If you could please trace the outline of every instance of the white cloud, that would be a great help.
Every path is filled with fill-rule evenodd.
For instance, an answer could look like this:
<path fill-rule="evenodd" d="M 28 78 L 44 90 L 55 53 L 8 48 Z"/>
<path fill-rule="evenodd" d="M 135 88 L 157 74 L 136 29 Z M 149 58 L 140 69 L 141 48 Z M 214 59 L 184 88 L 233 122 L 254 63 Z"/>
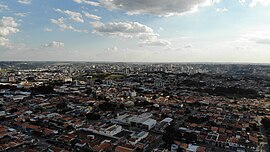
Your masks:
<path fill-rule="evenodd" d="M 72 0 L 77 3 L 82 3 L 94 6 L 98 6 L 101 5 L 97 2 L 86 0 Z"/>
<path fill-rule="evenodd" d="M 115 36 L 127 37 L 131 38 L 138 35 L 142 33 L 147 33 L 152 34 L 153 32 L 154 31 L 150 28 L 137 22 L 113 22 L 106 24 L 104 24 L 100 22 L 94 22 L 96 23 L 91 25 L 95 28 L 94 33 L 96 33 L 100 35 Z"/>
<path fill-rule="evenodd" d="M 9 7 L 6 5 L 0 4 L 0 12 L 4 11 L 9 10 Z"/>
<path fill-rule="evenodd" d="M 255 39 L 255 42 L 259 44 L 263 44 L 270 45 L 270 37 L 266 38 L 261 38 Z"/>
<path fill-rule="evenodd" d="M 81 32 L 83 31 L 74 28 L 73 26 L 69 25 L 68 25 L 65 23 L 66 19 L 62 17 L 56 20 L 57 19 L 51 19 L 51 22 L 59 27 L 60 27 L 60 29 L 61 31 L 70 30 L 77 32 Z"/>
<path fill-rule="evenodd" d="M 8 47 L 9 44 L 9 40 L 8 39 L 4 37 L 0 37 L 0 46 L 3 46 Z"/>
<path fill-rule="evenodd" d="M 96 15 L 85 12 L 84 13 L 84 14 L 87 18 L 95 20 L 101 20 L 101 17 Z"/>
<path fill-rule="evenodd" d="M 171 44 L 172 43 L 168 41 L 163 39 L 150 39 L 145 41 L 144 41 L 140 43 L 140 46 L 170 46 Z"/>
<path fill-rule="evenodd" d="M 250 29 L 242 32 L 242 33 L 239 39 L 238 40 L 238 41 L 246 43 L 252 42 L 257 44 L 261 44 L 270 45 L 270 30 L 265 29 L 261 28 L 263 29 Z"/>
<path fill-rule="evenodd" d="M 51 22 L 54 24 L 58 25 L 60 27 L 61 31 L 68 30 L 74 30 L 74 29 L 71 25 L 67 25 L 65 22 L 65 18 L 62 17 L 56 20 L 57 19 L 51 19 Z"/>
<path fill-rule="evenodd" d="M 239 3 L 242 5 L 244 5 L 246 1 L 244 0 L 239 0 Z"/>
<path fill-rule="evenodd" d="M 171 44 L 169 41 L 161 39 L 159 39 L 159 35 L 155 33 L 154 33 L 153 29 L 145 25 L 141 24 L 137 22 L 113 22 L 106 24 L 104 24 L 100 22 L 92 22 L 91 24 L 94 28 L 93 34 L 94 33 L 104 36 L 118 37 L 131 38 L 138 38 L 140 41 L 140 45 L 143 46 L 166 46 Z"/>
<path fill-rule="evenodd" d="M 157 39 L 159 36 L 160 35 L 153 32 L 149 32 L 151 33 L 139 33 L 138 36 L 140 40 L 146 40 L 153 39 Z"/>
<path fill-rule="evenodd" d="M 151 14 L 161 16 L 166 16 L 181 15 L 187 13 L 194 12 L 198 10 L 201 7 L 209 6 L 214 4 L 220 2 L 220 0 L 100 0 L 101 5 L 111 10 L 116 9 L 125 10 L 129 14 Z"/>
<path fill-rule="evenodd" d="M 16 16 L 25 17 L 29 14 L 27 13 L 15 13 Z"/>
<path fill-rule="evenodd" d="M 217 8 L 216 11 L 222 13 L 228 11 L 228 9 L 226 8 Z"/>
<path fill-rule="evenodd" d="M 116 47 L 110 47 L 105 49 L 105 51 L 108 51 L 115 52 L 119 51 L 118 47 L 114 46 Z"/>
<path fill-rule="evenodd" d="M 266 6 L 270 4 L 270 0 L 252 0 L 252 1 L 249 6 L 252 7 L 252 8 L 257 6 L 258 5 Z"/>
<path fill-rule="evenodd" d="M 14 34 L 18 32 L 19 32 L 19 28 L 18 30 L 19 25 L 14 19 L 13 17 L 5 17 L 4 15 L 0 21 L 0 46 L 10 47 L 8 46 L 10 46 L 9 39 L 6 37 L 12 34 Z"/>
<path fill-rule="evenodd" d="M 84 22 L 84 21 L 81 14 L 79 12 L 75 12 L 68 10 L 66 10 L 56 9 L 57 12 L 63 13 L 69 16 L 71 20 L 75 21 L 76 22 Z"/>
<path fill-rule="evenodd" d="M 54 30 L 49 28 L 47 28 L 47 27 L 43 29 L 43 31 L 48 32 L 52 32 Z"/>
<path fill-rule="evenodd" d="M 184 46 L 183 47 L 183 48 L 188 49 L 188 48 L 192 48 L 192 45 L 186 45 Z"/>
<path fill-rule="evenodd" d="M 62 42 L 54 41 L 43 45 L 44 47 L 55 48 L 60 48 L 64 47 L 64 43 Z"/>
<path fill-rule="evenodd" d="M 95 28 L 100 27 L 105 25 L 103 23 L 99 21 L 94 21 L 96 22 L 90 22 L 90 25 Z M 94 32 L 95 32 L 95 31 L 94 30 Z"/>
<path fill-rule="evenodd" d="M 24 4 L 31 4 L 31 0 L 18 0 L 19 3 Z"/>
<path fill-rule="evenodd" d="M 159 38 L 160 35 L 155 33 L 140 33 L 139 36 L 140 41 L 141 39 L 140 46 L 170 46 L 171 44 L 172 43 L 166 40 L 162 39 Z"/>

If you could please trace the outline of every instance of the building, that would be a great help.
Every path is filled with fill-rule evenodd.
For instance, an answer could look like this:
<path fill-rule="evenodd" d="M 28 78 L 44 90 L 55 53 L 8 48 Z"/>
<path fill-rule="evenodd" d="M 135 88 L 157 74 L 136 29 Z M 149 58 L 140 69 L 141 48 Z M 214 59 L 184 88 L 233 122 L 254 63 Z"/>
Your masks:
<path fill-rule="evenodd" d="M 144 113 L 140 115 L 135 115 L 131 116 L 127 114 L 122 115 L 118 115 L 116 119 L 115 119 L 112 121 L 120 124 L 125 124 L 142 129 L 150 130 L 151 129 L 156 126 L 157 121 L 149 117 L 152 117 L 152 114 L 150 113 Z"/>
<path fill-rule="evenodd" d="M 0 111 L 0 119 L 5 118 L 6 114 L 6 112 L 4 111 Z"/>
<path fill-rule="evenodd" d="M 121 132 L 122 130 L 122 126 L 114 124 L 115 125 L 112 125 L 106 128 L 100 130 L 100 132 L 110 136 L 113 136 Z"/>
<path fill-rule="evenodd" d="M 149 133 L 144 131 L 141 132 L 137 133 L 134 133 L 129 140 L 129 143 L 133 145 L 135 145 L 143 139 L 147 137 Z"/>
<path fill-rule="evenodd" d="M 174 119 L 168 117 L 159 122 L 156 126 L 156 130 L 163 132 L 164 131 L 166 127 L 168 127 L 173 120 Z"/>

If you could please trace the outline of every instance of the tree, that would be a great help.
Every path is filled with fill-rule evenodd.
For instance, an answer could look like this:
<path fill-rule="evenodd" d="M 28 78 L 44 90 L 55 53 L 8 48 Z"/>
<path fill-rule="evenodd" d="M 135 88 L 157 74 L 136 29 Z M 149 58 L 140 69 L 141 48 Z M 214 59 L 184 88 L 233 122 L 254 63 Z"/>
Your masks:
<path fill-rule="evenodd" d="M 174 141 L 176 137 L 174 136 L 176 135 L 175 132 L 176 134 L 175 127 L 172 123 L 171 125 L 166 128 L 165 131 L 165 132 L 162 137 L 163 141 L 165 142 L 167 147 L 168 147 L 172 144 L 173 144 Z"/>
<path fill-rule="evenodd" d="M 117 108 L 117 104 L 112 102 L 105 102 L 101 104 L 98 106 L 102 111 L 110 111 L 108 110 L 112 111 L 115 111 Z"/>
<path fill-rule="evenodd" d="M 67 103 L 65 102 L 61 102 L 59 103 L 58 103 L 56 107 L 58 108 L 56 109 L 63 109 L 67 108 Z"/>
<path fill-rule="evenodd" d="M 89 88 L 84 92 L 89 95 L 93 93 L 93 90 L 90 88 Z"/>
<path fill-rule="evenodd" d="M 100 119 L 100 115 L 99 114 L 91 113 L 87 113 L 86 116 L 87 119 L 90 120 L 99 120 Z"/>
<path fill-rule="evenodd" d="M 188 143 L 195 142 L 197 141 L 197 135 L 193 133 L 189 133 L 187 131 L 184 135 L 184 136 Z"/>
<path fill-rule="evenodd" d="M 32 88 L 31 89 L 32 94 L 50 94 L 54 92 L 54 91 L 53 87 L 49 85 L 50 86 L 40 86 Z"/>

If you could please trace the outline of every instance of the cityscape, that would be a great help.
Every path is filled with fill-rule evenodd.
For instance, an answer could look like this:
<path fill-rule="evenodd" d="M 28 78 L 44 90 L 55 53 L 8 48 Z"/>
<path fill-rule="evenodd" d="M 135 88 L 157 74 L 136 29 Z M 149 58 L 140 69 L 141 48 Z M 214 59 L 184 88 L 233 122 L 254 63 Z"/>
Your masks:
<path fill-rule="evenodd" d="M 0 0 L 0 152 L 270 152 L 270 0 Z"/>
<path fill-rule="evenodd" d="M 240 152 L 265 151 L 269 149 L 268 143 L 270 138 L 269 126 L 270 118 L 270 83 L 269 79 L 270 73 L 270 65 L 218 64 L 201 64 L 125 63 L 49 62 L 0 62 L 1 69 L 0 76 L 0 116 L 1 120 L 0 127 L 0 151 L 99 151 L 132 152 L 136 151 L 171 152 L 183 151 L 194 152 L 219 151 L 235 151 Z"/>

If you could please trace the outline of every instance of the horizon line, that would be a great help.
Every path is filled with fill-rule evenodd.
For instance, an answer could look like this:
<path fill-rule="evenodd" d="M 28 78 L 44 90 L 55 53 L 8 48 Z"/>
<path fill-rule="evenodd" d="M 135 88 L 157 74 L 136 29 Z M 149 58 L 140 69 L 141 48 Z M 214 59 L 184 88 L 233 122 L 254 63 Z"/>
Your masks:
<path fill-rule="evenodd" d="M 8 61 L 0 61 L 1 62 L 54 62 L 63 63 L 67 62 L 72 63 L 127 63 L 132 64 L 137 63 L 154 64 L 234 64 L 251 65 L 270 65 L 270 63 L 266 63 L 252 62 L 219 62 L 192 62 L 194 61 L 184 62 L 181 61 L 177 62 L 167 62 L 149 61 L 150 62 L 146 61 L 142 62 L 143 61 L 127 61 L 129 62 L 123 61 L 83 61 L 85 60 L 79 61 L 67 61 L 61 60 L 57 61 L 51 60 L 52 61 L 48 60 L 41 61 L 43 60 L 36 61 L 32 60 L 34 61 L 17 60 L 12 60 Z"/>

